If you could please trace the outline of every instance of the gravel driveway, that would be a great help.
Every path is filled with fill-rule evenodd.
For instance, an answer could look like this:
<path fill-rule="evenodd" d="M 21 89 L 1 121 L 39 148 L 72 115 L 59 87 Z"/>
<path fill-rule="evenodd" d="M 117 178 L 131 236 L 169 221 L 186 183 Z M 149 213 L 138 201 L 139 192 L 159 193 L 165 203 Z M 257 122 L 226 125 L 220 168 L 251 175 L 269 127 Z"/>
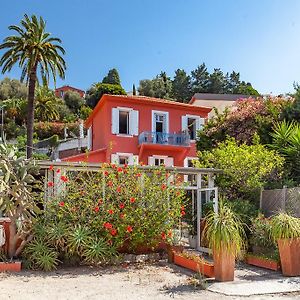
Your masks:
<path fill-rule="evenodd" d="M 197 299 L 207 299 L 211 300 L 218 299 L 245 299 L 249 300 L 268 299 L 300 299 L 300 294 L 277 295 L 242 297 L 231 297 L 203 290 L 199 287 L 195 286 L 196 281 L 191 278 L 193 274 L 179 267 L 163 263 L 155 264 L 120 266 L 105 268 L 92 268 L 82 267 L 61 269 L 55 272 L 47 273 L 26 271 L 16 274 L 0 274 L 0 299 L 32 300 L 55 299 L 71 300 L 84 299 L 101 299 L 110 300 L 127 299 L 133 300 L 137 299 L 141 300 L 164 299 L 186 299 L 190 300 Z"/>

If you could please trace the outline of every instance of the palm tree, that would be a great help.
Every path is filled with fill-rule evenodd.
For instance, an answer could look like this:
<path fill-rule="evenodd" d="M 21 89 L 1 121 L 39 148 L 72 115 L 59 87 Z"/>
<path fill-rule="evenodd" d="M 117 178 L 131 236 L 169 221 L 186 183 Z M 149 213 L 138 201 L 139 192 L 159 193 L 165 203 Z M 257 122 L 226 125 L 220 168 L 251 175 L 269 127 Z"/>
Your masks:
<path fill-rule="evenodd" d="M 56 82 L 56 75 L 58 74 L 60 78 L 64 79 L 65 75 L 66 64 L 62 56 L 66 51 L 60 46 L 61 42 L 60 38 L 51 37 L 49 33 L 45 31 L 46 24 L 42 17 L 38 18 L 33 14 L 30 18 L 25 14 L 20 26 L 14 25 L 7 27 L 16 33 L 16 35 L 9 36 L 4 39 L 3 44 L 0 44 L 0 49 L 7 49 L 7 50 L 0 59 L 0 66 L 2 66 L 2 73 L 9 72 L 16 63 L 22 68 L 21 81 L 25 80 L 28 87 L 27 130 L 27 158 L 32 157 L 33 147 L 33 135 L 34 109 L 35 89 L 38 78 L 38 73 L 40 74 L 43 82 L 49 83 L 50 74 L 51 74 L 55 84 Z"/>
<path fill-rule="evenodd" d="M 47 86 L 41 86 L 43 87 L 38 87 L 36 90 L 35 103 L 36 101 L 35 110 L 35 115 L 38 120 L 45 121 L 55 121 L 59 118 L 59 114 L 57 108 L 57 101 L 55 95 L 53 91 L 49 90 Z"/>

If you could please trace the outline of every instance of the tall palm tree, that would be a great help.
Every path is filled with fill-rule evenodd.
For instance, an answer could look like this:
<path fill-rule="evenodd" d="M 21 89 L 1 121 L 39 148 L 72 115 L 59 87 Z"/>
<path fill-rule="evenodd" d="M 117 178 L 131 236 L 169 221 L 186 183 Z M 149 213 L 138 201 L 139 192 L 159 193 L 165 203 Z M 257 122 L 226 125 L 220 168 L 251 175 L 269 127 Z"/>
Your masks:
<path fill-rule="evenodd" d="M 66 65 L 62 55 L 66 53 L 62 46 L 60 46 L 61 42 L 60 38 L 51 37 L 49 33 L 45 31 L 46 24 L 42 17 L 38 18 L 33 14 L 30 18 L 25 14 L 20 26 L 14 25 L 7 27 L 11 30 L 15 32 L 15 35 L 9 36 L 4 39 L 3 44 L 0 44 L 0 49 L 7 49 L 0 60 L 0 68 L 2 65 L 2 73 L 9 72 L 16 63 L 22 70 L 21 77 L 21 81 L 26 80 L 28 88 L 27 133 L 27 158 L 32 157 L 33 147 L 33 135 L 34 109 L 35 89 L 39 73 L 43 82 L 48 83 L 51 74 L 55 84 L 57 74 L 64 80 Z"/>

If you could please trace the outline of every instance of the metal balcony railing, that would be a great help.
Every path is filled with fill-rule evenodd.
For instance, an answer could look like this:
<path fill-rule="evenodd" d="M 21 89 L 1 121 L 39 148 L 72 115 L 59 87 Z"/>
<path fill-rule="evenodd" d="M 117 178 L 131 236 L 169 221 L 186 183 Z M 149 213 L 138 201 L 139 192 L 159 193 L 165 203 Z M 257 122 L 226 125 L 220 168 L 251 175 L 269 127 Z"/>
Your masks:
<path fill-rule="evenodd" d="M 190 138 L 188 133 L 171 133 L 151 132 L 142 132 L 139 136 L 139 144 L 155 144 L 166 145 L 185 146 L 189 146 L 190 144 Z"/>

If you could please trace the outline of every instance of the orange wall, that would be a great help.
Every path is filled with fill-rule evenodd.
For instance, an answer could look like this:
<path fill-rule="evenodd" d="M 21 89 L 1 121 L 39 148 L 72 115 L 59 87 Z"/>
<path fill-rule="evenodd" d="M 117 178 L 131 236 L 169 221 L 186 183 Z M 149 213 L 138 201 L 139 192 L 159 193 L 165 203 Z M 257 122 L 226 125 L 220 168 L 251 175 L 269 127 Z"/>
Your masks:
<path fill-rule="evenodd" d="M 119 152 L 126 153 L 132 153 L 135 155 L 139 155 L 138 140 L 138 136 L 129 137 L 119 136 L 111 133 L 112 113 L 112 108 L 119 107 L 127 107 L 139 111 L 139 134 L 144 131 L 152 131 L 152 110 L 165 111 L 169 112 L 169 133 L 175 133 L 181 131 L 182 122 L 181 117 L 187 114 L 200 116 L 201 117 L 207 117 L 207 111 L 200 112 L 199 108 L 189 107 L 179 107 L 175 105 L 171 107 L 163 103 L 148 103 L 142 100 L 128 101 L 127 98 L 119 98 L 106 96 L 105 102 L 102 97 L 103 104 L 92 120 L 93 136 L 93 142 L 92 151 L 107 147 L 106 156 L 106 161 L 110 162 L 111 154 Z M 171 150 L 169 151 L 165 151 L 161 149 L 144 151 L 142 156 L 138 159 L 146 164 L 148 163 L 148 156 L 157 155 L 166 155 L 174 157 L 174 164 L 178 166 L 183 165 L 182 151 L 180 152 Z M 184 152 L 185 156 L 194 157 L 196 156 L 196 147 L 193 141 L 189 150 Z"/>

